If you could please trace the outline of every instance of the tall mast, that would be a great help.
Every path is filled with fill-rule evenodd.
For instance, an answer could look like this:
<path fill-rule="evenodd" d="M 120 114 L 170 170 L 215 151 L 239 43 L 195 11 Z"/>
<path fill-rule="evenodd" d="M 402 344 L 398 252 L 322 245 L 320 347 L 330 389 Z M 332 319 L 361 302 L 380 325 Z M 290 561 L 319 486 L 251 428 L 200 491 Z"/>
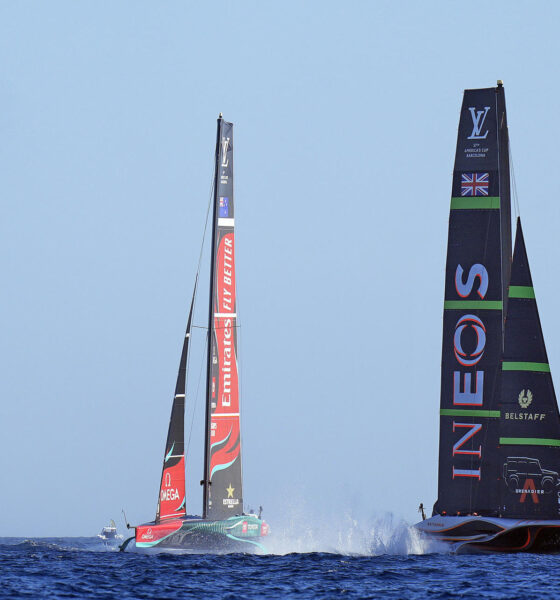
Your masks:
<path fill-rule="evenodd" d="M 203 518 L 207 518 L 209 494 L 210 477 L 209 468 L 209 452 L 211 420 L 211 369 L 212 353 L 213 305 L 215 276 L 217 203 L 219 174 L 220 143 L 222 124 L 223 120 L 221 112 L 217 120 L 217 131 L 215 155 L 215 167 L 213 193 L 211 258 L 210 265 L 209 304 L 207 350 L 207 377 L 206 400 L 205 425 L 204 477 L 202 482 L 203 486 Z"/>
<path fill-rule="evenodd" d="M 499 179 L 499 189 L 501 220 L 502 266 L 502 293 L 503 303 L 502 316 L 505 322 L 507 312 L 508 296 L 507 292 L 510 282 L 512 259 L 511 205 L 510 186 L 509 141 L 504 87 L 502 81 L 498 79 L 496 91 L 496 102 L 498 133 L 498 157 Z"/>

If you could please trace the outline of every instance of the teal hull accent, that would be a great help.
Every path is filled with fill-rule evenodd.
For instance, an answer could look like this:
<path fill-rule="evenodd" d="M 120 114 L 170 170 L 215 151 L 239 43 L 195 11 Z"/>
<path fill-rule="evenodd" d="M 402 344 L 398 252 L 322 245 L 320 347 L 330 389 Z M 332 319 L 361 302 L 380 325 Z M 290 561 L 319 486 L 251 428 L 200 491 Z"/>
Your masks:
<path fill-rule="evenodd" d="M 262 543 L 264 536 L 268 535 L 268 524 L 254 515 L 239 515 L 222 520 L 214 521 L 195 518 L 180 519 L 157 523 L 147 523 L 136 528 L 136 548 L 145 548 L 179 549 L 197 552 L 252 552 L 257 551 L 266 552 L 266 548 Z"/>

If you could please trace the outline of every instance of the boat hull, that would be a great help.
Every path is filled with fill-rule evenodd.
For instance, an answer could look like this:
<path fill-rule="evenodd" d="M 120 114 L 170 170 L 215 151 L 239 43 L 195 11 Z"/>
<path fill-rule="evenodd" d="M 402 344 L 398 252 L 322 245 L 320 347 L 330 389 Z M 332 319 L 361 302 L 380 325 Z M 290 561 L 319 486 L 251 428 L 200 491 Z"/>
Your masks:
<path fill-rule="evenodd" d="M 153 548 L 186 550 L 196 552 L 262 552 L 266 551 L 263 538 L 269 534 L 268 524 L 254 515 L 241 515 L 215 521 L 198 518 L 170 519 L 156 523 L 148 523 L 136 527 L 135 538 L 135 544 L 137 548 Z"/>
<path fill-rule="evenodd" d="M 414 525 L 417 529 L 429 539 L 445 544 L 452 552 L 459 553 L 486 552 L 519 552 L 556 553 L 560 552 L 560 520 L 536 520 L 486 517 L 478 516 L 443 516 L 437 515 Z"/>

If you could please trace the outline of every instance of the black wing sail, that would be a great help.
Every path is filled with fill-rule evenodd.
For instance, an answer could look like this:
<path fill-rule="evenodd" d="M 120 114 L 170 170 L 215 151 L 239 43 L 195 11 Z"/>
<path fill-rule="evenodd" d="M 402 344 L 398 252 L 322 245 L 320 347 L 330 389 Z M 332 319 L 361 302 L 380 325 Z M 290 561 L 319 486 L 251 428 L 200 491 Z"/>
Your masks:
<path fill-rule="evenodd" d="M 499 473 L 497 452 L 499 419 L 498 402 L 500 362 L 503 345 L 504 294 L 511 258 L 511 238 L 508 148 L 504 90 L 500 85 L 496 88 L 465 90 L 461 112 L 453 177 L 446 270 L 443 326 L 438 499 L 433 512 L 440 514 L 494 514 L 498 512 L 499 496 L 495 483 Z"/>
<path fill-rule="evenodd" d="M 559 514 L 560 468 L 560 418 L 535 296 L 520 219 L 518 219 L 515 246 L 509 290 L 509 301 L 505 329 L 505 344 L 502 368 L 502 391 L 500 429 L 500 449 L 503 484 L 501 488 L 503 517 L 532 517 L 557 519 Z"/>
<path fill-rule="evenodd" d="M 207 399 L 206 416 L 206 435 L 203 513 L 205 518 L 219 520 L 243 513 L 240 414 L 237 332 L 237 308 L 235 274 L 235 209 L 233 183 L 233 124 L 225 121 L 220 116 L 218 123 L 213 220 L 209 327 Z"/>
<path fill-rule="evenodd" d="M 187 362 L 192 320 L 198 277 L 197 276 L 187 323 L 186 331 L 180 361 L 167 438 L 164 457 L 156 515 L 156 522 L 165 519 L 186 516 L 185 462 L 184 449 L 184 426 Z"/>

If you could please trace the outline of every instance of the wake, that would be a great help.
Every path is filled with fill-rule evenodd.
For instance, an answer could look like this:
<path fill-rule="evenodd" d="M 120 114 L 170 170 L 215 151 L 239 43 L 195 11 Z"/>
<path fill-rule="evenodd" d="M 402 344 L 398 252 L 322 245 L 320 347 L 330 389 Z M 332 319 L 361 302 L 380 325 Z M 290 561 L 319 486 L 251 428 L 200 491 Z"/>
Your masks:
<path fill-rule="evenodd" d="M 347 513 L 337 519 L 332 518 L 322 518 L 313 523 L 301 515 L 292 515 L 286 523 L 280 523 L 273 519 L 274 527 L 269 538 L 264 541 L 269 554 L 310 553 L 319 552 L 359 556 L 398 555 L 419 555 L 442 551 L 433 541 L 425 539 L 420 533 L 403 519 L 397 518 L 389 512 L 369 518 L 357 518 Z"/>

